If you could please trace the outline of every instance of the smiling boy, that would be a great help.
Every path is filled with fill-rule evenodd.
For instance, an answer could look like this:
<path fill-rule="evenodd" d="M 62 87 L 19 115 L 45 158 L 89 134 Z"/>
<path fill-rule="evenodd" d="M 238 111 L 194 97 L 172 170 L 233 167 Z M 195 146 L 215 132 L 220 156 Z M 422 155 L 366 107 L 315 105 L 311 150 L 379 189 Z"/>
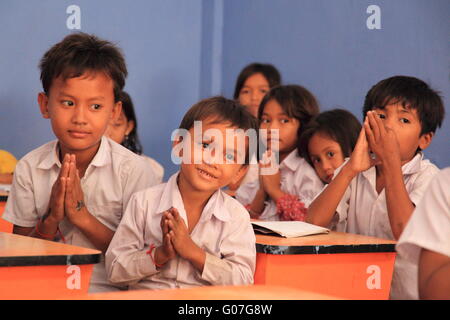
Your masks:
<path fill-rule="evenodd" d="M 179 171 L 170 178 L 167 183 L 136 193 L 132 198 L 121 223 L 106 254 L 106 263 L 110 281 L 129 286 L 130 290 L 144 288 L 157 289 L 206 285 L 229 285 L 252 284 L 255 267 L 255 237 L 247 211 L 240 203 L 221 190 L 225 186 L 240 179 L 245 172 L 249 157 L 249 142 L 245 136 L 244 130 L 257 129 L 257 122 L 244 107 L 222 97 L 215 97 L 200 101 L 189 110 L 180 124 L 180 129 L 190 133 L 174 141 L 174 148 L 184 143 L 181 152 L 183 156 Z M 198 138 L 194 131 L 195 121 L 202 121 L 202 131 Z M 227 141 L 226 136 L 231 131 L 235 132 L 234 138 Z M 245 163 L 239 162 L 240 155 L 245 155 Z M 246 141 L 243 149 L 238 141 Z M 189 150 L 189 157 L 185 154 Z"/>

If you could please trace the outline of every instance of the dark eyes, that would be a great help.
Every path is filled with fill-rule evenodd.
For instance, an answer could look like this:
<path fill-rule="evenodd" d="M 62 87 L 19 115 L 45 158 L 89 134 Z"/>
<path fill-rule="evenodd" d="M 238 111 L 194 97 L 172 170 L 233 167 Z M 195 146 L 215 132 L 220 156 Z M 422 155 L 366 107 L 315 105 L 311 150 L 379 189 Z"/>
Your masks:
<path fill-rule="evenodd" d="M 62 104 L 66 106 L 72 106 L 75 104 L 73 102 L 68 100 L 64 100 L 63 102 L 62 100 Z"/>

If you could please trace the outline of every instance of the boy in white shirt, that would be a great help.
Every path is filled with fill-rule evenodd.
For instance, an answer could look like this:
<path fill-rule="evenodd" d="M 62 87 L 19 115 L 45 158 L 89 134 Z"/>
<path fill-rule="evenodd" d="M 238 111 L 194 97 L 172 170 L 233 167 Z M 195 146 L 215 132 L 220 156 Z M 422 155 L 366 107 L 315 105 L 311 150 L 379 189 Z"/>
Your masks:
<path fill-rule="evenodd" d="M 337 230 L 389 239 L 398 239 L 403 231 L 415 207 L 420 201 L 430 181 L 439 170 L 436 166 L 424 159 L 421 151 L 427 148 L 431 141 L 437 128 L 441 126 L 444 115 L 444 106 L 438 94 L 422 81 L 414 77 L 396 76 L 384 80 L 373 86 L 366 96 L 364 107 L 365 122 L 351 157 L 339 168 L 339 172 L 326 188 L 318 195 L 309 208 L 308 222 L 323 226 L 330 226 L 330 222 L 337 223 Z M 401 255 L 397 255 L 391 290 L 391 299 L 413 299 L 418 296 L 414 286 L 416 273 L 414 266 L 403 259 Z"/>
<path fill-rule="evenodd" d="M 421 299 L 450 299 L 450 167 L 442 170 L 430 183 L 429 187 L 425 193 L 421 202 L 415 210 L 407 226 L 401 236 L 397 245 L 397 251 L 414 264 L 418 266 L 418 279 L 419 295 Z"/>
<path fill-rule="evenodd" d="M 121 109 L 119 94 L 124 85 L 127 72 L 125 61 L 119 49 L 110 43 L 94 36 L 81 33 L 69 34 L 45 53 L 40 63 L 42 81 L 44 92 L 39 93 L 38 100 L 42 116 L 51 121 L 53 131 L 57 139 L 34 150 L 21 159 L 17 165 L 11 191 L 5 210 L 3 218 L 14 224 L 13 233 L 50 240 L 61 241 L 69 244 L 98 249 L 105 252 L 119 223 L 127 203 L 133 193 L 156 184 L 153 173 L 141 158 L 114 142 L 103 136 L 109 122 L 119 114 Z M 90 284 L 90 292 L 118 290 L 107 281 L 103 258 L 101 263 L 95 265 Z"/>
<path fill-rule="evenodd" d="M 115 283 L 126 285 L 131 289 L 149 288 L 154 289 L 208 285 L 240 285 L 253 283 L 256 255 L 254 234 L 247 211 L 240 203 L 221 190 L 225 186 L 239 180 L 245 172 L 249 157 L 248 147 L 249 143 L 243 130 L 257 129 L 257 122 L 244 107 L 222 97 L 215 97 L 200 101 L 189 110 L 182 120 L 180 128 L 188 134 L 174 142 L 174 150 L 183 145 L 181 152 L 183 157 L 180 167 L 180 171 L 172 176 L 167 183 L 136 193 L 131 199 L 124 216 L 106 254 L 106 262 L 109 279 Z M 201 132 L 195 132 L 194 125 L 198 121 L 202 122 Z M 229 132 L 235 132 L 236 136 L 233 140 L 225 139 Z M 245 146 L 238 146 L 238 140 L 245 141 Z M 234 161 L 245 156 L 245 161 Z"/>

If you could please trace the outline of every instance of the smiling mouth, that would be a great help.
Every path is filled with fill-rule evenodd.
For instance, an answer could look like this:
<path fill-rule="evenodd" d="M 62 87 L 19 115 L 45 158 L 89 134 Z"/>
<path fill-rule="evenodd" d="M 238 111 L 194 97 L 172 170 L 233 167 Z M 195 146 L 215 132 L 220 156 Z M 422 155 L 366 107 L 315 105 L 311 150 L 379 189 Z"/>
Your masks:
<path fill-rule="evenodd" d="M 198 170 L 200 174 L 212 179 L 217 179 L 217 177 L 213 175 L 206 171 L 199 168 L 196 169 Z"/>

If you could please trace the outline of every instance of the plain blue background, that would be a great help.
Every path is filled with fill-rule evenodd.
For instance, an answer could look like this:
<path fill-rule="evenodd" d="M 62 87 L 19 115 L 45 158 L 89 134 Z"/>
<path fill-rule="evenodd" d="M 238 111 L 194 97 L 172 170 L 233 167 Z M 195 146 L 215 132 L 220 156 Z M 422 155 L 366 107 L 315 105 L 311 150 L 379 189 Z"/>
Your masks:
<path fill-rule="evenodd" d="M 73 30 L 66 28 L 67 6 L 76 5 L 81 8 L 81 31 L 96 34 L 119 45 L 125 54 L 129 70 L 126 88 L 134 100 L 139 124 L 139 135 L 144 147 L 144 153 L 158 160 L 166 169 L 166 179 L 178 169 L 170 160 L 171 134 L 188 108 L 200 99 L 217 94 L 223 94 L 231 99 L 237 74 L 247 64 L 255 61 L 275 64 L 280 71 L 285 84 L 299 84 L 311 90 L 319 100 L 322 110 L 340 107 L 350 110 L 362 121 L 361 111 L 364 97 L 372 85 L 385 78 L 395 75 L 407 75 L 421 78 L 441 93 L 447 110 L 450 96 L 449 78 L 450 46 L 450 0 L 399 0 L 393 1 L 331 0 L 145 0 L 121 1 L 117 0 L 77 1 L 47 0 L 43 1 L 1 0 L 0 5 L 1 72 L 0 85 L 0 148 L 10 151 L 18 158 L 35 148 L 54 138 L 49 121 L 41 118 L 37 102 L 37 93 L 42 90 L 39 78 L 38 62 L 46 50 Z M 425 153 L 439 168 L 450 166 L 450 119 L 446 117 L 444 124 Z M 381 30 L 368 30 L 366 22 L 370 15 L 366 11 L 369 5 L 378 5 L 381 10 Z"/>

